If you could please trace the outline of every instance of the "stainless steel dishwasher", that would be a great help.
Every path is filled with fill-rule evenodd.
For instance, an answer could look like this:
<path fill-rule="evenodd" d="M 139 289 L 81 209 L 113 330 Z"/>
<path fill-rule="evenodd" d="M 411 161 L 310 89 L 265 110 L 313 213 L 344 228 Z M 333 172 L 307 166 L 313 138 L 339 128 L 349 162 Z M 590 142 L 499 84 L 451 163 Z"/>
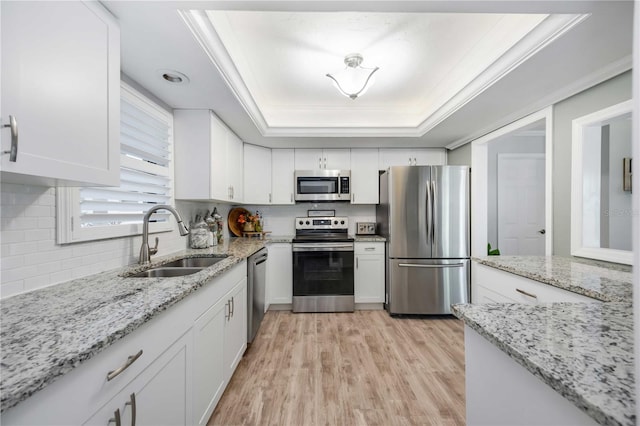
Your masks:
<path fill-rule="evenodd" d="M 247 295 L 248 299 L 247 308 L 248 315 L 247 324 L 248 333 L 246 342 L 250 343 L 254 340 L 265 313 L 265 298 L 266 276 L 266 264 L 268 256 L 268 252 L 265 246 L 248 258 L 248 270 Z"/>

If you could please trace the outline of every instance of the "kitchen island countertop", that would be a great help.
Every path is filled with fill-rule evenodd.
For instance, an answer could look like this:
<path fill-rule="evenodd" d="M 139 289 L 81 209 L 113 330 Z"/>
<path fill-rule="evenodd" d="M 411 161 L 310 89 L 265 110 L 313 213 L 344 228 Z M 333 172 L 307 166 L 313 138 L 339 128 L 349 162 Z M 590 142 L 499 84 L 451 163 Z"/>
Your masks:
<path fill-rule="evenodd" d="M 635 425 L 635 390 L 634 345 L 631 267 L 586 259 L 554 256 L 491 256 L 472 259 L 478 263 L 596 299 L 593 303 L 556 303 L 532 305 L 511 303 L 467 304 L 452 305 L 454 314 L 482 336 L 522 366 L 599 423 L 615 425 Z"/>
<path fill-rule="evenodd" d="M 522 366 L 599 423 L 610 425 L 635 425 L 635 388 L 633 314 L 631 303 L 595 303 L 557 303 L 542 305 L 508 304 L 454 305 L 452 310 L 456 316 Z"/>
<path fill-rule="evenodd" d="M 511 273 L 562 289 L 606 302 L 627 302 L 632 300 L 632 274 L 630 266 L 622 265 L 571 257 L 551 256 L 489 256 L 485 257 L 473 257 L 474 262 Z"/>
<path fill-rule="evenodd" d="M 0 303 L 0 314 L 2 318 L 0 341 L 2 352 L 0 371 L 2 378 L 0 385 L 1 402 L 0 409 L 3 411 L 19 403 L 127 335 L 157 315 L 265 246 L 266 240 L 237 238 L 225 244 L 207 249 L 191 249 L 152 259 L 151 265 L 133 265 L 93 275 L 7 298 Z M 219 262 L 194 274 L 170 278 L 125 278 L 124 276 L 154 267 L 172 260 L 203 255 L 229 256 Z"/>

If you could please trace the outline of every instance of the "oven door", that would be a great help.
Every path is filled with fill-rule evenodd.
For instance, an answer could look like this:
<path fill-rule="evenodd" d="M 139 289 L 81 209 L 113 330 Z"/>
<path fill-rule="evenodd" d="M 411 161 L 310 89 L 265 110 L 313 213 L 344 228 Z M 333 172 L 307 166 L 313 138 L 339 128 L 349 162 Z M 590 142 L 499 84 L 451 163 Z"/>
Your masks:
<path fill-rule="evenodd" d="M 293 312 L 331 312 L 354 311 L 354 260 L 353 243 L 325 242 L 315 243 L 293 243 Z"/>

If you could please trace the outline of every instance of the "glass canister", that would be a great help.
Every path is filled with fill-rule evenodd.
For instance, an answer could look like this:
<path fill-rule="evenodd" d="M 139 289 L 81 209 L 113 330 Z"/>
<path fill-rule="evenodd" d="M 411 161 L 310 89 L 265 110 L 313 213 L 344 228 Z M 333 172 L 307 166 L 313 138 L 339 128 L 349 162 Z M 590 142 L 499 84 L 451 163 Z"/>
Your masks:
<path fill-rule="evenodd" d="M 190 225 L 190 247 L 193 249 L 200 249 L 209 247 L 209 228 L 204 220 L 200 220 L 193 223 L 193 221 Z"/>

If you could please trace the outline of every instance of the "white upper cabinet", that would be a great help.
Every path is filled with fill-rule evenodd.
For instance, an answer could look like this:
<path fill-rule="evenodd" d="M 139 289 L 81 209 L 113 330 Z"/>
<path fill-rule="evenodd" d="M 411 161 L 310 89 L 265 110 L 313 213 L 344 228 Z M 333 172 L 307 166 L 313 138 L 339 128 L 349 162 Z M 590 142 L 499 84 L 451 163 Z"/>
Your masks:
<path fill-rule="evenodd" d="M 403 148 L 393 148 L 389 149 L 379 149 L 379 166 L 380 170 L 385 170 L 391 166 L 395 166 L 438 165 L 446 165 L 446 154 L 444 149 L 433 149 L 423 148 L 415 149 L 411 148 L 407 149 Z"/>
<path fill-rule="evenodd" d="M 294 167 L 295 163 L 294 156 L 294 149 L 273 149 L 271 152 L 271 184 L 272 190 L 271 204 L 282 204 L 280 205 L 294 204 Z"/>
<path fill-rule="evenodd" d="M 208 110 L 174 110 L 174 129 L 175 199 L 212 200 L 234 202 L 241 202 L 243 190 L 243 145 L 241 140 L 212 112 Z"/>
<path fill-rule="evenodd" d="M 227 167 L 228 183 L 230 194 L 230 200 L 234 202 L 243 202 L 244 183 L 243 168 L 243 153 L 244 149 L 242 140 L 234 133 L 227 128 L 226 138 L 227 148 Z"/>
<path fill-rule="evenodd" d="M 340 170 L 349 170 L 350 166 L 350 149 L 295 149 L 295 170 L 302 170 L 329 169 Z"/>
<path fill-rule="evenodd" d="M 243 199 L 246 204 L 270 204 L 272 197 L 272 151 L 271 149 L 244 143 L 244 195 Z"/>
<path fill-rule="evenodd" d="M 1 121 L 4 126 L 15 120 L 16 126 L 0 129 L 1 152 L 14 151 L 17 155 L 1 154 L 2 180 L 28 184 L 78 186 L 87 185 L 119 186 L 120 70 L 120 33 L 116 20 L 97 2 L 14 2 L 1 2 Z"/>
<path fill-rule="evenodd" d="M 351 188 L 351 204 L 377 204 L 379 199 L 379 192 L 378 149 L 351 149 L 351 180 L 350 184 Z"/>

